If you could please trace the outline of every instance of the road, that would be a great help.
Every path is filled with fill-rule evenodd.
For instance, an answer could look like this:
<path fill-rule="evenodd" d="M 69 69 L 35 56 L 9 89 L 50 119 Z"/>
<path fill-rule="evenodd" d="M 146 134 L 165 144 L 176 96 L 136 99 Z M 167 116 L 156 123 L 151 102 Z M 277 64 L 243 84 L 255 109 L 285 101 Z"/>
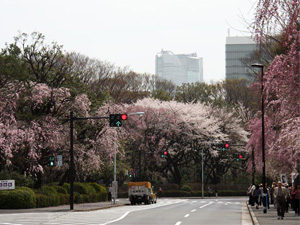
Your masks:
<path fill-rule="evenodd" d="M 107 225 L 109 224 L 116 225 L 195 225 L 203 224 L 208 225 L 218 224 L 227 225 L 248 225 L 252 224 L 245 204 L 246 198 L 229 198 L 207 199 L 174 199 L 158 199 L 157 204 L 149 205 L 138 205 L 132 206 L 128 205 L 114 208 L 83 212 L 39 212 L 8 214 L 0 214 L 0 225 L 75 225 Z"/>

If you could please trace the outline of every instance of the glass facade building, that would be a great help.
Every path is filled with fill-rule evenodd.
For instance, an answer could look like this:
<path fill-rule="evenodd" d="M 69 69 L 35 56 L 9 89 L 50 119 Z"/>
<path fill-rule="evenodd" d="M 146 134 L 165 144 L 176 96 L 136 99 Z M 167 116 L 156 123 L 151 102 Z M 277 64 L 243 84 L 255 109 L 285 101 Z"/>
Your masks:
<path fill-rule="evenodd" d="M 225 45 L 226 53 L 226 79 L 246 79 L 252 81 L 253 81 L 253 75 L 251 74 L 251 70 L 249 67 L 251 63 L 250 62 L 246 63 L 247 59 L 249 59 L 252 53 L 256 50 L 257 50 L 257 45 L 255 41 L 251 38 L 249 37 L 226 37 L 226 47 Z"/>
<path fill-rule="evenodd" d="M 156 55 L 156 75 L 161 78 L 171 81 L 178 86 L 180 86 L 184 83 L 188 83 L 203 82 L 203 59 L 199 57 L 198 58 L 196 53 L 188 54 L 175 54 L 170 51 L 162 51 Z"/>

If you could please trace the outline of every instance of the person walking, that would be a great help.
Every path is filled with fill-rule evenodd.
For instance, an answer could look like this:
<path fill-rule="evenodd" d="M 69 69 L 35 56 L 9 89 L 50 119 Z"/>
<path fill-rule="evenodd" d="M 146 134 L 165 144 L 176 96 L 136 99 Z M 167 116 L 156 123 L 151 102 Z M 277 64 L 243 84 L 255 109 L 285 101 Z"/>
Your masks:
<path fill-rule="evenodd" d="M 256 209 L 259 209 L 259 200 L 262 194 L 262 192 L 259 186 L 260 185 L 256 185 L 256 187 L 254 191 L 253 190 L 253 194 L 254 200 L 256 204 Z"/>
<path fill-rule="evenodd" d="M 298 215 L 299 217 L 300 213 L 300 184 L 296 184 L 298 185 L 295 188 L 293 185 L 293 188 L 291 192 L 292 197 L 293 195 L 295 215 Z"/>
<path fill-rule="evenodd" d="M 208 195 L 210 198 L 212 194 L 212 190 L 210 186 L 208 186 Z"/>
<path fill-rule="evenodd" d="M 162 196 L 162 191 L 163 191 L 161 187 L 159 187 L 158 193 L 158 197 L 161 198 Z"/>
<path fill-rule="evenodd" d="M 282 185 L 281 181 L 278 181 L 277 186 L 274 191 L 274 198 L 276 199 L 277 205 L 277 211 L 278 221 L 281 217 L 282 220 L 284 217 L 285 209 L 287 196 L 288 192 L 286 188 L 282 186 Z"/>
<path fill-rule="evenodd" d="M 219 188 L 215 187 L 215 195 L 217 199 L 218 197 L 218 189 Z"/>
<path fill-rule="evenodd" d="M 108 201 L 111 201 L 112 199 L 112 186 L 110 183 L 108 190 Z"/>
<path fill-rule="evenodd" d="M 270 204 L 274 204 L 274 198 L 273 193 L 276 186 L 276 184 L 277 183 L 273 182 L 270 189 L 270 197 L 271 201 Z"/>
<path fill-rule="evenodd" d="M 265 187 L 267 191 L 267 194 L 266 198 L 267 202 L 266 201 L 267 206 L 266 206 L 269 210 L 270 208 L 270 188 L 269 188 L 267 183 L 266 182 Z"/>

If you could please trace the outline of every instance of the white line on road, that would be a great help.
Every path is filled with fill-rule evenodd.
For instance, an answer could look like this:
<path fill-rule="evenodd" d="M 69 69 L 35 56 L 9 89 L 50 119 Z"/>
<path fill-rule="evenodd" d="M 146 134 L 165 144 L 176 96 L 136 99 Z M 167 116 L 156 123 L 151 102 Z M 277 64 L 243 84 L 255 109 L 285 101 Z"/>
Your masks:
<path fill-rule="evenodd" d="M 214 202 L 211 202 L 207 204 L 199 207 L 199 208 L 203 208 L 213 203 Z"/>
<path fill-rule="evenodd" d="M 197 210 L 195 209 L 194 209 L 190 212 L 195 212 Z"/>
<path fill-rule="evenodd" d="M 183 222 L 181 221 L 180 221 L 175 224 L 175 225 L 179 225 Z"/>
<path fill-rule="evenodd" d="M 125 218 L 131 211 L 129 211 L 124 214 L 119 218 L 115 220 L 104 223 L 103 225 L 105 225 L 119 221 Z"/>
<path fill-rule="evenodd" d="M 190 214 L 187 214 L 183 217 L 189 217 Z"/>

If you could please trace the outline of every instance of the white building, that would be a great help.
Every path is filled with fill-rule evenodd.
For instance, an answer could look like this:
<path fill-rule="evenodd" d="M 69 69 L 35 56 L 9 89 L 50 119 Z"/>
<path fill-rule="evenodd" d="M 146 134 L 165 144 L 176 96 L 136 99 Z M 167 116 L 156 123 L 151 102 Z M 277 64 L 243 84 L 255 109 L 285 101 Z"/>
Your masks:
<path fill-rule="evenodd" d="M 156 75 L 161 78 L 171 81 L 178 86 L 180 86 L 184 83 L 188 83 L 203 82 L 203 59 L 198 57 L 196 53 L 188 54 L 175 54 L 170 51 L 162 51 L 156 55 Z"/>
<path fill-rule="evenodd" d="M 249 58 L 253 52 L 257 49 L 257 45 L 256 43 L 252 38 L 248 37 L 226 37 L 226 47 L 225 45 L 226 51 L 226 79 L 244 79 L 253 80 L 253 74 L 251 74 L 251 69 L 249 68 L 251 63 L 250 61 L 246 63 Z"/>

